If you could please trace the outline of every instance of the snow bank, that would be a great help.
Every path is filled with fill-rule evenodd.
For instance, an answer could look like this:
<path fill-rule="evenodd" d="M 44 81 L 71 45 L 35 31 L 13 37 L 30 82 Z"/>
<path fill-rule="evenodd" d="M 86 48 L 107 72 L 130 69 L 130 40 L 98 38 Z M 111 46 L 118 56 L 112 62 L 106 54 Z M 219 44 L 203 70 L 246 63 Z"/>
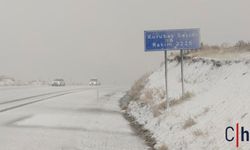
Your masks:
<path fill-rule="evenodd" d="M 156 138 L 157 142 L 154 148 L 159 149 L 164 145 L 170 149 L 177 149 L 175 150 L 186 149 L 190 150 L 199 149 L 235 149 L 235 142 L 230 143 L 225 140 L 225 128 L 228 126 L 235 126 L 236 122 L 250 127 L 249 111 L 250 101 L 250 60 L 236 60 L 232 61 L 224 60 L 219 60 L 200 58 L 193 58 L 191 59 L 186 59 L 184 64 L 185 84 L 185 91 L 191 93 L 191 97 L 187 100 L 172 106 L 169 110 L 164 109 L 163 104 L 165 104 L 164 86 L 164 65 L 150 75 L 145 82 L 144 88 L 138 93 L 137 98 L 130 102 L 127 108 L 127 113 L 135 118 L 142 125 L 153 133 L 153 138 Z M 176 60 L 169 60 L 169 96 L 171 100 L 180 100 L 181 92 L 180 63 Z M 249 148 L 250 144 L 246 143 L 242 143 L 241 148 Z"/>

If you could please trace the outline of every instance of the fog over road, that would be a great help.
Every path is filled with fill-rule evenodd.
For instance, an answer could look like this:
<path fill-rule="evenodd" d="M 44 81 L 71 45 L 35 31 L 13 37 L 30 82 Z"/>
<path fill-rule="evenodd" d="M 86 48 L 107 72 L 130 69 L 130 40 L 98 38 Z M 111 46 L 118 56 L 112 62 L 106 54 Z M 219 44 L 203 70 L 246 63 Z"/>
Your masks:
<path fill-rule="evenodd" d="M 121 114 L 118 102 L 123 93 L 124 88 L 110 87 L 99 87 L 99 99 L 97 99 L 97 92 L 96 88 L 85 87 L 81 86 L 75 87 L 51 87 L 43 86 L 41 87 L 18 87 L 0 88 L 0 148 L 4 150 L 141 150 L 147 148 L 139 137 L 137 137 Z"/>

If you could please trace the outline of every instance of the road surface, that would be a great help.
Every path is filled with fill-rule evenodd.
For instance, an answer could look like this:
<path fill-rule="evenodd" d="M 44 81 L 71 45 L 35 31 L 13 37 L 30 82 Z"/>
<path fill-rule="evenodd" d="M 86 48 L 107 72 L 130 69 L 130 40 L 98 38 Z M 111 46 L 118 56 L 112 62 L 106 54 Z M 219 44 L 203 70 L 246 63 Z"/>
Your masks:
<path fill-rule="evenodd" d="M 99 88 L 99 99 L 97 99 L 97 91 L 95 88 L 83 87 L 16 87 L 0 88 L 0 149 L 3 150 L 140 150 L 147 149 L 142 140 L 136 136 L 129 126 L 127 121 L 121 115 L 118 105 L 118 101 L 122 94 L 120 89 L 112 87 Z"/>

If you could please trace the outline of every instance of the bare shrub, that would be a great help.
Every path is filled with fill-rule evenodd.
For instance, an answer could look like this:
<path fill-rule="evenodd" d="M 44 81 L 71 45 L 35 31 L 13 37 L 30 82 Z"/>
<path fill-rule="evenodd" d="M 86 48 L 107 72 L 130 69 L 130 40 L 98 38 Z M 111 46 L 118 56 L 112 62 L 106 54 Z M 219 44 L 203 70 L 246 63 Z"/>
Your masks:
<path fill-rule="evenodd" d="M 148 73 L 146 74 L 136 81 L 135 82 L 131 88 L 127 93 L 127 94 L 123 95 L 125 96 L 121 98 L 119 104 L 120 102 L 120 106 L 122 110 L 126 110 L 127 109 L 130 102 L 130 101 L 137 100 L 140 98 L 141 91 L 143 90 L 148 81 L 148 78 L 150 74 Z"/>
<path fill-rule="evenodd" d="M 158 150 L 169 150 L 168 146 L 164 144 L 163 144 L 156 149 Z"/>
<path fill-rule="evenodd" d="M 189 92 L 187 92 L 183 95 L 184 96 L 177 99 L 171 100 L 169 103 L 170 106 L 175 106 L 184 102 L 190 100 L 190 98 L 191 98 L 195 95 L 193 93 L 188 91 Z"/>
<path fill-rule="evenodd" d="M 153 116 L 156 117 L 160 116 L 163 112 L 165 110 L 166 110 L 167 107 L 166 102 L 167 101 L 162 101 L 162 102 L 153 106 L 152 107 Z"/>
<path fill-rule="evenodd" d="M 250 42 L 246 42 L 246 41 L 241 40 L 239 41 L 235 44 L 235 47 L 239 50 L 249 50 L 250 48 Z"/>
<path fill-rule="evenodd" d="M 191 127 L 196 124 L 195 120 L 194 119 L 190 117 L 191 118 L 189 118 L 184 122 L 183 129 L 186 129 Z"/>
<path fill-rule="evenodd" d="M 146 103 L 148 104 L 152 104 L 153 102 L 153 96 L 154 92 L 153 89 L 147 89 L 144 91 L 144 95 L 142 100 Z"/>
<path fill-rule="evenodd" d="M 148 73 L 144 75 L 142 77 L 136 81 L 135 82 L 129 91 L 128 94 L 132 99 L 133 100 L 138 100 L 140 95 L 140 93 L 144 88 L 147 82 L 148 82 L 148 78 L 150 74 Z"/>
<path fill-rule="evenodd" d="M 210 108 L 209 107 L 205 107 L 203 113 L 203 114 L 207 114 L 205 113 L 209 112 Z"/>
<path fill-rule="evenodd" d="M 210 108 L 209 107 L 205 107 L 201 113 L 197 114 L 194 118 L 197 118 L 206 114 L 210 111 Z"/>
<path fill-rule="evenodd" d="M 217 45 L 213 45 L 209 47 L 214 50 L 219 50 L 220 48 L 221 47 Z"/>
<path fill-rule="evenodd" d="M 159 110 L 163 110 L 167 109 L 167 106 L 166 101 L 162 101 L 162 102 L 158 104 L 158 108 Z"/>
<path fill-rule="evenodd" d="M 188 91 L 188 93 L 187 91 L 181 99 L 184 100 L 190 99 L 190 98 L 194 96 L 194 94 L 193 93 Z"/>
<path fill-rule="evenodd" d="M 194 131 L 193 130 L 193 135 L 196 137 L 204 136 L 206 134 L 201 131 L 203 130 L 198 129 Z"/>
<path fill-rule="evenodd" d="M 163 100 L 165 97 L 165 91 L 163 89 L 155 88 L 148 88 L 150 89 L 145 89 L 142 94 L 140 98 L 140 99 L 143 103 L 152 105 L 154 104 L 154 100 L 158 101 L 159 99 L 160 101 Z"/>
<path fill-rule="evenodd" d="M 155 92 L 158 96 L 160 99 L 164 99 L 166 95 L 165 89 L 159 88 L 155 88 Z"/>
<path fill-rule="evenodd" d="M 160 116 L 162 114 L 161 109 L 160 111 L 157 105 L 154 106 L 152 106 L 152 108 L 153 116 L 156 117 Z"/>

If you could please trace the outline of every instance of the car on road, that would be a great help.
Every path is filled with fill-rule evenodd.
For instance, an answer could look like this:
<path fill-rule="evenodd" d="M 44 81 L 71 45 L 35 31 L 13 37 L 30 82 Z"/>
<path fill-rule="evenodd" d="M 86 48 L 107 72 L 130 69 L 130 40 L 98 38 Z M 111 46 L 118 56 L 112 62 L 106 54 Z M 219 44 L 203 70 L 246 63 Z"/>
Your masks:
<path fill-rule="evenodd" d="M 65 86 L 66 85 L 64 79 L 54 79 L 51 84 L 53 86 Z"/>
<path fill-rule="evenodd" d="M 98 86 L 102 84 L 97 80 L 99 79 L 94 78 L 96 79 L 90 79 L 89 84 L 89 86 Z"/>

